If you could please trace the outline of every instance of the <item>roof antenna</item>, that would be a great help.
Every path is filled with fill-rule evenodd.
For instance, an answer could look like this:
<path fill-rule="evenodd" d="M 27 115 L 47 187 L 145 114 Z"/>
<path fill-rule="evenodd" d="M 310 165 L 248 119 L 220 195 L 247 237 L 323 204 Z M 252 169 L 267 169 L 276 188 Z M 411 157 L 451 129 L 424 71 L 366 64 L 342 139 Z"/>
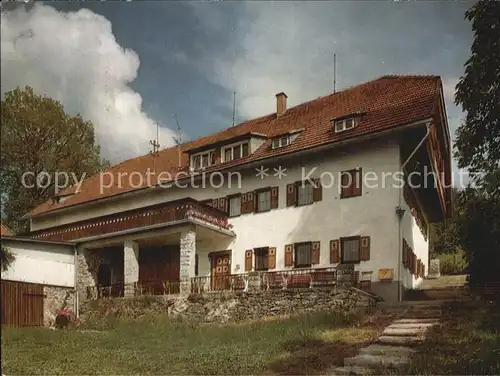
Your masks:
<path fill-rule="evenodd" d="M 173 116 L 175 120 L 177 125 L 178 137 L 179 138 L 173 137 L 173 138 L 176 143 L 178 146 L 178 166 L 180 169 L 181 165 L 181 155 L 182 135 L 182 131 L 176 115 L 174 114 Z"/>
<path fill-rule="evenodd" d="M 232 125 L 234 128 L 235 122 L 235 103 L 236 91 L 234 91 L 233 94 L 233 117 Z"/>
<path fill-rule="evenodd" d="M 336 53 L 334 53 L 334 75 L 333 88 L 333 92 L 336 93 Z"/>
<path fill-rule="evenodd" d="M 157 121 L 156 125 L 157 131 L 156 140 L 150 140 L 149 142 L 153 149 L 153 150 L 149 152 L 153 155 L 153 171 L 156 172 L 155 167 L 156 157 L 158 154 L 160 146 L 159 141 L 159 124 Z"/>

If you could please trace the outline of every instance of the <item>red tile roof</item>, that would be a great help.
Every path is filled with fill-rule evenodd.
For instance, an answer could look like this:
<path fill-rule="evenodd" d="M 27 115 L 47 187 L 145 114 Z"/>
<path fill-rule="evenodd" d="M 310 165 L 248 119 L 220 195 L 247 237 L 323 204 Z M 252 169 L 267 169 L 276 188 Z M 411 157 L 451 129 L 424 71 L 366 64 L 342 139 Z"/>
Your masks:
<path fill-rule="evenodd" d="M 375 80 L 332 94 L 309 101 L 288 109 L 278 118 L 275 113 L 254 119 L 187 143 L 182 145 L 181 168 L 178 167 L 179 149 L 175 147 L 161 150 L 156 158 L 155 167 L 157 172 L 166 171 L 173 175 L 180 170 L 187 171 L 189 159 L 186 151 L 206 146 L 253 132 L 263 134 L 271 138 L 299 128 L 305 128 L 290 146 L 271 150 L 270 139 L 266 140 L 254 153 L 245 158 L 211 167 L 210 171 L 243 164 L 248 162 L 307 149 L 408 124 L 434 116 L 434 104 L 442 86 L 440 76 L 384 76 Z M 110 168 L 106 172 L 115 176 L 115 185 L 100 192 L 100 175 L 94 175 L 84 181 L 79 192 L 58 203 L 50 200 L 38 206 L 30 214 L 34 216 L 54 210 L 108 197 L 142 188 L 148 185 L 145 180 L 142 187 L 130 186 L 128 176 L 118 185 L 118 173 L 129 173 L 136 172 L 146 176 L 148 169 L 153 170 L 153 156 L 150 154 L 127 160 Z M 359 112 L 365 113 L 354 129 L 337 134 L 333 130 L 331 119 L 337 117 Z M 61 194 L 73 193 L 76 188 L 70 187 Z M 104 183 L 109 180 L 104 176 Z M 157 179 L 150 179 L 155 183 Z"/>
<path fill-rule="evenodd" d="M 2 223 L 0 223 L 0 236 L 11 236 L 15 235 L 13 233 L 7 226 Z"/>

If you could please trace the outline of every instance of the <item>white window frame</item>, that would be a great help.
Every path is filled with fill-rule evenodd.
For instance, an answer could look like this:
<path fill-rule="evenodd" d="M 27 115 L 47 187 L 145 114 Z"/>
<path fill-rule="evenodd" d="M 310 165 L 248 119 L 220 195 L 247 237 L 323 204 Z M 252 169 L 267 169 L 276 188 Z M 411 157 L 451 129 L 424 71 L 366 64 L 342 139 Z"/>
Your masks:
<path fill-rule="evenodd" d="M 266 212 L 271 210 L 271 202 L 272 198 L 271 189 L 267 189 L 260 191 L 256 192 L 256 198 L 257 202 L 256 209 L 255 211 L 259 213 L 262 212 Z M 269 200 L 262 201 L 265 202 L 268 206 L 269 207 L 262 208 L 260 199 L 261 195 L 267 195 L 269 196 Z"/>
<path fill-rule="evenodd" d="M 210 150 L 198 153 L 191 156 L 191 160 L 190 165 L 193 170 L 198 170 L 211 166 L 215 164 L 215 160 L 212 164 L 212 160 L 211 156 L 213 153 L 215 159 L 216 149 L 211 149 L 213 150 Z M 208 155 L 208 164 L 207 166 L 203 166 L 203 157 Z M 195 161 L 198 156 L 200 159 L 200 167 L 197 168 L 195 165 Z"/>
<path fill-rule="evenodd" d="M 272 142 L 272 149 L 275 149 L 283 147 L 290 145 L 290 137 L 287 133 L 287 135 L 282 135 L 273 139 Z M 284 143 L 283 140 L 286 140 Z"/>
<path fill-rule="evenodd" d="M 352 129 L 356 127 L 356 118 L 348 118 L 340 120 L 334 121 L 334 127 L 335 133 L 338 133 Z M 350 122 L 351 126 L 348 126 L 348 122 Z"/>
<path fill-rule="evenodd" d="M 241 215 L 241 200 L 242 196 L 240 195 L 234 195 L 236 196 L 232 196 L 228 197 L 228 213 L 229 217 L 236 217 Z M 238 200 L 239 202 L 239 208 L 237 214 L 231 214 L 231 209 L 233 208 L 233 204 L 232 206 L 231 203 L 234 200 Z"/>
<path fill-rule="evenodd" d="M 228 162 L 234 160 L 234 149 L 238 147 L 240 148 L 240 156 L 238 159 L 244 158 L 243 153 L 243 145 L 246 144 L 248 145 L 248 152 L 247 156 L 250 155 L 250 141 L 246 140 L 248 141 L 244 141 L 232 144 L 224 147 L 221 152 L 221 157 L 223 160 L 223 162 Z M 230 159 L 226 159 L 226 152 L 229 148 L 231 151 L 231 157 Z"/>

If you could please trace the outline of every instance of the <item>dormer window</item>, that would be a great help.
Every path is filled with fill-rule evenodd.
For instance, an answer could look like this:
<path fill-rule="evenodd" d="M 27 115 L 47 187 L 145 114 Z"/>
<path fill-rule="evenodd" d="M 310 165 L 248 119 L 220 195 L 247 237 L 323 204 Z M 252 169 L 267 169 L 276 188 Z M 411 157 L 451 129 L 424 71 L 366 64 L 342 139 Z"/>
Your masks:
<path fill-rule="evenodd" d="M 225 162 L 227 162 L 245 157 L 249 155 L 249 144 L 248 142 L 245 142 L 236 144 L 223 148 L 224 163 Z"/>
<path fill-rule="evenodd" d="M 272 149 L 275 149 L 280 148 L 286 146 L 290 144 L 290 140 L 288 135 L 284 135 L 286 136 L 281 136 L 272 140 Z"/>
<path fill-rule="evenodd" d="M 204 168 L 214 165 L 215 165 L 215 151 L 211 150 L 213 151 L 209 151 L 201 153 L 196 154 L 191 157 L 191 166 L 194 170 L 198 170 Z"/>
<path fill-rule="evenodd" d="M 344 119 L 335 121 L 334 125 L 336 133 L 348 130 L 353 128 L 356 126 L 356 122 L 355 118 L 346 118 L 348 119 Z"/>

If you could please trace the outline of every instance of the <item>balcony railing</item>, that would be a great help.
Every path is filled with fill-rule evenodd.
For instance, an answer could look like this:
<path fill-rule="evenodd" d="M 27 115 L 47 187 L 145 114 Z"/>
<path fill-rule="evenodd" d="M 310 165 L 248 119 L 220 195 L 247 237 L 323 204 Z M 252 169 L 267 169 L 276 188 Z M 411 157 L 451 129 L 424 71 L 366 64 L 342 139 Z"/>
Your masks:
<path fill-rule="evenodd" d="M 117 283 L 106 286 L 88 286 L 86 289 L 87 300 L 96 299 L 118 297 L 122 297 L 126 295 L 131 296 L 154 295 L 165 295 L 178 294 L 180 291 L 180 281 L 141 281 L 129 284 Z"/>
<path fill-rule="evenodd" d="M 337 282 L 337 273 L 335 268 L 317 268 L 313 269 L 303 269 L 273 272 L 261 272 L 255 275 L 243 274 L 220 276 L 209 276 L 195 277 L 191 279 L 191 293 L 202 293 L 214 291 L 232 290 L 235 291 L 248 291 L 250 285 L 255 288 L 263 290 L 295 288 L 306 288 L 334 286 Z"/>
<path fill-rule="evenodd" d="M 53 228 L 33 233 L 32 237 L 36 239 L 48 239 L 56 241 L 67 241 L 85 238 L 127 230 L 183 220 L 184 219 L 196 219 L 204 221 L 223 229 L 229 229 L 232 227 L 228 222 L 228 215 L 222 211 L 201 203 L 191 198 L 186 198 L 170 202 L 96 218 Z"/>
<path fill-rule="evenodd" d="M 217 291 L 242 291 L 248 289 L 248 276 L 244 274 L 238 274 L 234 275 L 212 276 L 204 276 L 191 278 L 191 292 L 197 294 L 208 292 Z"/>
<path fill-rule="evenodd" d="M 306 288 L 330 286 L 336 285 L 337 279 L 336 268 L 316 268 L 314 269 L 301 269 L 284 271 L 270 272 L 264 272 L 261 276 L 261 288 L 266 290 L 279 288 L 283 289 L 292 288 Z"/>

